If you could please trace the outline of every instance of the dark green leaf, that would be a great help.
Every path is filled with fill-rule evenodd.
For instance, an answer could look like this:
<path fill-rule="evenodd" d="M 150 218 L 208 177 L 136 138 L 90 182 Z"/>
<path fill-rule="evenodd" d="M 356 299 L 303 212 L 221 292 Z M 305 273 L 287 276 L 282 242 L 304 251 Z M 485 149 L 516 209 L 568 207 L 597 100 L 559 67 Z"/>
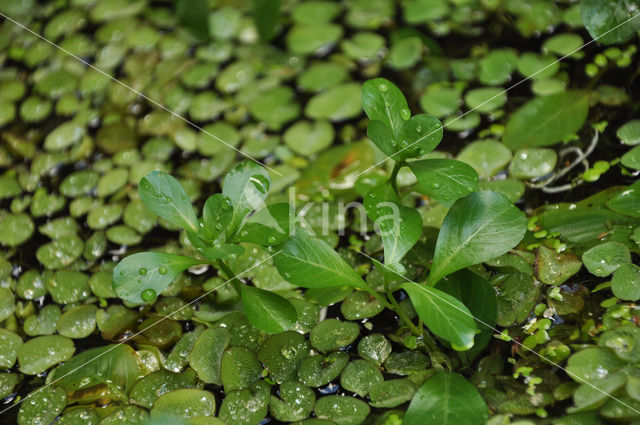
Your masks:
<path fill-rule="evenodd" d="M 399 148 L 403 150 L 397 155 L 399 159 L 414 158 L 421 156 L 434 150 L 443 138 L 443 126 L 439 119 L 426 114 L 418 114 L 403 123 L 399 131 L 398 136 L 400 143 Z"/>
<path fill-rule="evenodd" d="M 297 319 L 297 314 L 295 309 L 291 303 L 286 299 L 275 293 L 247 285 L 243 285 L 241 291 L 243 309 L 248 319 L 253 326 L 267 333 L 275 334 L 288 330 L 294 326 Z"/>
<path fill-rule="evenodd" d="M 191 203 L 184 189 L 178 181 L 170 175 L 160 170 L 154 170 L 139 181 L 139 191 L 140 197 L 147 208 L 155 214 L 176 225 L 186 230 L 197 233 L 199 230 L 199 224 Z"/>
<path fill-rule="evenodd" d="M 442 425 L 484 425 L 488 418 L 489 411 L 482 398 L 473 385 L 456 373 L 443 371 L 438 373 L 427 380 L 418 391 L 411 402 L 403 419 L 403 425 L 422 425 L 427 422 Z"/>
<path fill-rule="evenodd" d="M 431 332 L 453 344 L 455 349 L 466 350 L 473 346 L 476 324 L 468 308 L 458 299 L 438 289 L 412 282 L 405 282 L 401 286 L 408 294 L 418 315 Z"/>
<path fill-rule="evenodd" d="M 116 293 L 122 299 L 132 303 L 140 304 L 153 301 L 173 280 L 178 274 L 192 266 L 203 263 L 203 261 L 192 258 L 171 254 L 152 252 L 144 252 L 131 255 L 123 259 L 115 268 L 113 274 L 113 286 Z"/>
<path fill-rule="evenodd" d="M 362 88 L 362 104 L 365 112 L 370 119 L 380 121 L 388 126 L 394 134 L 397 134 L 405 121 L 410 118 L 410 113 L 406 99 L 398 87 L 389 81 L 383 78 L 377 78 L 366 81 Z"/>
<path fill-rule="evenodd" d="M 259 33 L 260 37 L 264 42 L 272 39 L 276 32 L 280 17 L 280 0 L 252 0 L 251 9 L 251 13 Z"/>
<path fill-rule="evenodd" d="M 207 0 L 176 0 L 176 12 L 179 22 L 199 38 L 203 40 L 207 38 L 209 33 L 208 22 L 209 9 Z"/>
<path fill-rule="evenodd" d="M 424 193 L 446 206 L 451 206 L 456 200 L 469 194 L 477 189 L 478 181 L 478 176 L 475 170 L 470 166 L 463 162 L 451 159 L 426 159 L 408 163 L 417 178 L 420 186 Z"/>
<path fill-rule="evenodd" d="M 587 92 L 579 91 L 567 91 L 556 94 L 535 98 L 527 103 L 512 114 L 507 124 L 503 138 L 503 143 L 513 151 L 528 147 L 538 147 L 554 145 L 570 135 L 577 132 L 585 123 L 589 110 L 589 97 Z"/>
<path fill-rule="evenodd" d="M 444 220 L 437 240 L 432 268 L 428 280 L 429 285 L 433 285 L 445 276 L 463 268 L 489 260 L 507 252 L 518 244 L 525 234 L 527 221 L 524 213 L 517 208 L 505 197 L 495 192 L 482 191 L 473 193 L 459 200 L 452 206 Z"/>
<path fill-rule="evenodd" d="M 619 213 L 633 217 L 640 217 L 640 180 L 631 185 L 625 190 L 606 202 L 606 206 Z"/>
<path fill-rule="evenodd" d="M 392 157 L 397 151 L 396 146 L 398 145 L 396 136 L 388 125 L 381 121 L 377 120 L 371 120 L 367 126 L 367 135 L 381 151 L 389 157 Z"/>
<path fill-rule="evenodd" d="M 599 0 L 582 0 L 580 6 L 582 16 L 584 24 L 592 37 L 600 43 L 607 44 L 615 44 L 624 42 L 632 38 L 638 29 L 640 29 L 640 17 L 637 16 L 638 10 L 638 3 L 634 0 L 609 0 L 604 4 Z"/>
<path fill-rule="evenodd" d="M 620 299 L 634 301 L 640 299 L 640 267 L 632 263 L 625 263 L 618 268 L 614 273 L 611 283 L 611 287 L 614 295 Z"/>
<path fill-rule="evenodd" d="M 262 207 L 267 196 L 270 186 L 270 177 L 267 169 L 252 161 L 244 161 L 238 165 L 227 174 L 223 184 L 223 195 L 230 199 L 233 205 L 233 217 L 229 229 L 232 234 L 238 228 L 245 216 L 251 212 Z"/>
<path fill-rule="evenodd" d="M 365 288 L 366 284 L 358 274 L 326 243 L 304 229 L 297 227 L 294 234 L 280 246 L 281 252 L 274 257 L 274 262 L 280 274 L 288 281 L 296 285 L 307 288 L 318 288 L 339 287 L 347 285 L 358 288 Z"/>

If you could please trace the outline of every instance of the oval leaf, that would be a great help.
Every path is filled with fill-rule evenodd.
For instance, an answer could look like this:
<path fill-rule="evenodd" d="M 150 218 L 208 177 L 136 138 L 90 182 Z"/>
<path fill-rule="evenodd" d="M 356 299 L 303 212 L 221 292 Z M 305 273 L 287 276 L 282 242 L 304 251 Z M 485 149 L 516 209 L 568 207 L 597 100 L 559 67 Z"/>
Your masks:
<path fill-rule="evenodd" d="M 319 288 L 338 287 L 347 285 L 358 288 L 365 288 L 366 284 L 358 274 L 325 242 L 311 234 L 307 230 L 297 227 L 293 236 L 280 246 L 281 252 L 274 257 L 274 262 L 279 272 L 287 281 L 301 287 L 310 288 Z"/>
<path fill-rule="evenodd" d="M 410 167 L 417 178 L 420 187 L 425 194 L 448 207 L 452 205 L 456 200 L 469 194 L 477 189 L 478 183 L 478 175 L 472 167 L 465 163 L 457 160 L 449 159 L 426 159 L 408 163 Z"/>
<path fill-rule="evenodd" d="M 420 388 L 413 398 L 403 419 L 403 425 L 422 425 L 426 423 L 432 423 L 442 425 L 484 425 L 488 418 L 489 410 L 474 386 L 457 373 L 442 371 L 429 378 Z"/>
<path fill-rule="evenodd" d="M 473 193 L 457 201 L 451 208 L 445 218 L 437 239 L 433 263 L 427 283 L 432 286 L 445 276 L 463 268 L 489 260 L 507 252 L 518 244 L 525 234 L 527 221 L 524 213 L 517 208 L 504 196 L 495 192 L 484 191 Z"/>
<path fill-rule="evenodd" d="M 406 99 L 399 88 L 389 81 L 383 78 L 377 78 L 366 81 L 363 85 L 362 90 L 362 103 L 364 111 L 371 120 L 377 120 L 389 126 L 394 135 L 398 133 L 405 120 L 403 114 L 408 120 L 410 113 Z"/>
<path fill-rule="evenodd" d="M 403 123 L 398 135 L 400 142 L 401 151 L 397 156 L 402 159 L 419 157 L 434 150 L 443 138 L 443 126 L 439 119 L 426 114 L 418 114 Z"/>
<path fill-rule="evenodd" d="M 507 124 L 503 138 L 503 143 L 513 151 L 527 147 L 537 147 L 554 145 L 559 142 L 565 137 L 577 132 L 584 125 L 589 109 L 589 98 L 588 93 L 580 91 L 569 91 L 547 96 L 534 98 L 512 114 Z"/>
<path fill-rule="evenodd" d="M 152 252 L 143 252 L 128 256 L 118 263 L 113 272 L 113 287 L 117 295 L 122 299 L 132 303 L 141 304 L 155 300 L 156 296 L 166 289 L 177 275 L 191 266 L 202 264 L 202 260 L 171 254 Z"/>
<path fill-rule="evenodd" d="M 207 199 L 204 205 L 202 214 L 203 234 L 204 237 L 211 241 L 216 239 L 224 232 L 231 221 L 233 216 L 233 208 L 231 200 L 218 193 L 211 196 Z"/>
<path fill-rule="evenodd" d="M 267 169 L 252 161 L 244 161 L 238 165 L 228 173 L 223 183 L 223 195 L 230 199 L 233 204 L 233 215 L 229 229 L 232 234 L 239 226 L 247 214 L 262 207 L 267 196 L 270 186 L 270 177 Z"/>
<path fill-rule="evenodd" d="M 427 327 L 436 335 L 452 343 L 458 349 L 470 349 L 473 345 L 476 325 L 473 317 L 468 308 L 458 299 L 440 290 L 413 282 L 405 282 L 401 286 L 408 294 L 417 313 Z"/>
<path fill-rule="evenodd" d="M 249 242 L 265 246 L 272 246 L 283 242 L 289 235 L 290 215 L 291 213 L 289 204 L 285 202 L 270 205 L 258 211 L 254 214 L 246 221 L 237 235 L 233 238 L 233 242 Z"/>
<path fill-rule="evenodd" d="M 632 38 L 637 30 L 640 29 L 640 18 L 636 16 L 638 9 L 638 3 L 634 0 L 610 0 L 606 2 L 606 6 L 599 0 L 582 0 L 580 8 L 584 24 L 591 36 L 599 42 L 605 44 L 614 44 L 624 42 Z"/>
<path fill-rule="evenodd" d="M 247 285 L 243 285 L 241 291 L 242 303 L 245 314 L 253 326 L 265 332 L 273 334 L 282 332 L 288 330 L 294 326 L 297 319 L 297 313 L 293 305 L 286 299 L 275 293 Z"/>
<path fill-rule="evenodd" d="M 192 206 L 191 202 L 182 186 L 174 177 L 160 170 L 155 170 L 148 174 L 139 181 L 139 190 L 140 198 L 148 209 L 160 217 L 186 230 L 194 232 L 198 232 L 199 228 L 198 221 Z"/>

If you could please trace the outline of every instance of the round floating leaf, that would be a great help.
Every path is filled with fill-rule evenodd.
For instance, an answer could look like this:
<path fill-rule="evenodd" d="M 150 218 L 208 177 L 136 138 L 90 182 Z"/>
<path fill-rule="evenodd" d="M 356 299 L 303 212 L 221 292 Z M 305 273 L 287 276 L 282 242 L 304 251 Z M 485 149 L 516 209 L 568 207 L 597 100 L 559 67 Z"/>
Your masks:
<path fill-rule="evenodd" d="M 226 424 L 245 425 L 257 425 L 264 419 L 268 412 L 268 408 L 270 397 L 270 386 L 263 381 L 259 381 L 252 389 L 245 389 L 228 393 L 223 401 L 218 415 Z"/>
<path fill-rule="evenodd" d="M 636 182 L 628 187 L 627 189 L 621 192 L 608 201 L 606 202 L 606 206 L 619 213 L 633 217 L 640 217 L 640 182 Z"/>
<path fill-rule="evenodd" d="M 540 147 L 553 145 L 559 142 L 564 138 L 580 130 L 587 118 L 589 109 L 589 97 L 586 92 L 578 91 L 567 91 L 562 93 L 541 97 L 536 97 L 514 112 L 507 123 L 503 139 L 506 146 L 513 150 L 530 147 Z"/>
<path fill-rule="evenodd" d="M 53 387 L 44 387 L 36 390 L 28 395 L 28 399 L 21 403 L 18 413 L 18 425 L 36 425 L 53 423 L 67 405 L 67 395 L 63 389 L 54 385 Z"/>
<path fill-rule="evenodd" d="M 113 288 L 119 297 L 133 303 L 141 304 L 154 301 L 157 296 L 168 287 L 177 275 L 192 266 L 203 263 L 202 261 L 187 257 L 171 254 L 152 252 L 144 252 L 130 255 L 119 262 L 113 273 Z"/>
<path fill-rule="evenodd" d="M 359 425 L 363 423 L 369 414 L 370 410 L 369 406 L 364 402 L 353 397 L 332 395 L 323 397 L 317 400 L 314 409 L 316 416 L 320 419 L 325 419 L 334 422 L 339 425 Z"/>
<path fill-rule="evenodd" d="M 521 179 L 527 179 L 545 176 L 551 173 L 555 168 L 557 161 L 557 155 L 554 150 L 541 148 L 526 148 L 518 150 L 514 155 L 514 158 L 509 167 L 509 172 L 515 177 Z"/>
<path fill-rule="evenodd" d="M 481 113 L 489 113 L 501 107 L 506 103 L 507 97 L 503 89 L 499 88 L 487 87 L 489 88 L 479 88 L 470 90 L 464 95 L 465 102 L 470 109 L 475 110 Z"/>
<path fill-rule="evenodd" d="M 15 309 L 15 299 L 13 293 L 10 289 L 0 287 L 0 323 L 12 315 Z"/>
<path fill-rule="evenodd" d="M 381 365 L 385 362 L 392 350 L 391 342 L 382 334 L 372 334 L 366 336 L 359 341 L 357 348 L 358 354 L 364 359 L 370 361 L 377 366 Z"/>
<path fill-rule="evenodd" d="M 502 170 L 508 165 L 512 158 L 512 152 L 501 143 L 494 140 L 484 140 L 482 141 L 475 141 L 465 147 L 458 155 L 456 159 L 472 166 L 479 176 L 487 178 L 493 176 Z"/>
<path fill-rule="evenodd" d="M 334 122 L 339 122 L 356 117 L 361 114 L 360 86 L 355 83 L 345 83 L 330 88 L 323 92 L 316 95 L 310 99 L 305 108 L 305 115 L 314 119 L 327 119 Z"/>
<path fill-rule="evenodd" d="M 340 308 L 342 315 L 348 320 L 359 320 L 375 316 L 384 310 L 385 306 L 376 298 L 364 291 L 354 291 L 341 303 Z"/>
<path fill-rule="evenodd" d="M 170 415 L 183 418 L 190 418 L 200 416 L 212 416 L 215 412 L 216 401 L 214 396 L 211 392 L 199 389 L 191 388 L 184 388 L 168 392 L 160 396 L 154 403 L 151 412 L 151 417 L 166 415 Z"/>
<path fill-rule="evenodd" d="M 607 347 L 613 350 L 616 355 L 621 359 L 625 361 L 632 362 L 640 361 L 640 329 L 634 326 L 627 326 L 623 325 L 615 329 L 604 332 L 598 340 L 598 345 L 601 347 Z"/>
<path fill-rule="evenodd" d="M 265 341 L 258 354 L 258 358 L 265 366 L 269 371 L 270 377 L 275 381 L 279 383 L 296 378 L 298 368 L 303 360 L 309 356 L 310 349 L 309 345 L 304 336 L 296 332 L 288 331 L 279 334 L 275 334 Z"/>
<path fill-rule="evenodd" d="M 258 360 L 253 352 L 246 347 L 237 346 L 230 347 L 224 352 L 221 362 L 221 379 L 225 392 L 228 392 L 252 387 L 261 377 L 262 369 L 262 365 Z"/>
<path fill-rule="evenodd" d="M 338 25 L 314 22 L 313 24 L 299 25 L 295 25 L 288 33 L 286 39 L 287 46 L 290 51 L 295 54 L 311 54 L 320 51 L 325 51 L 328 47 L 337 42 L 342 35 L 343 31 L 342 27 Z"/>
<path fill-rule="evenodd" d="M 85 128 L 74 121 L 70 121 L 60 125 L 47 135 L 44 144 L 44 148 L 49 151 L 58 151 L 63 150 L 71 146 L 79 143 L 84 136 L 86 131 Z"/>
<path fill-rule="evenodd" d="M 89 408 L 75 408 L 62 415 L 56 423 L 58 425 L 97 425 L 100 419 L 97 413 L 93 409 Z"/>
<path fill-rule="evenodd" d="M 197 378 L 196 374 L 192 369 L 188 369 L 181 373 L 175 373 L 165 370 L 159 370 L 151 373 L 136 382 L 129 395 L 129 401 L 134 404 L 150 409 L 156 399 L 167 392 L 185 388 L 191 388 L 196 386 Z"/>
<path fill-rule="evenodd" d="M 420 187 L 424 193 L 446 206 L 451 206 L 456 200 L 465 196 L 477 189 L 478 179 L 478 175 L 472 167 L 461 161 L 449 159 L 426 159 L 412 162 L 408 164 L 418 180 Z"/>
<path fill-rule="evenodd" d="M 66 311 L 58 319 L 56 327 L 60 335 L 76 339 L 84 338 L 90 335 L 96 329 L 96 318 L 95 316 L 98 309 L 95 305 L 85 305 L 83 306 L 79 306 Z"/>
<path fill-rule="evenodd" d="M 292 304 L 285 298 L 275 293 L 246 285 L 242 286 L 241 294 L 243 309 L 248 319 L 255 327 L 267 333 L 277 333 L 285 331 L 291 328 L 295 324 L 297 317 L 296 311 Z"/>
<path fill-rule="evenodd" d="M 582 263 L 579 257 L 571 253 L 562 253 L 558 254 L 554 250 L 541 246 L 538 251 L 536 259 L 537 271 L 537 276 L 541 281 L 550 285 L 560 285 L 566 281 L 581 269 Z"/>
<path fill-rule="evenodd" d="M 593 380 L 605 378 L 618 369 L 624 366 L 625 362 L 621 360 L 610 350 L 606 348 L 593 347 L 584 349 L 574 354 L 569 358 L 566 369 L 570 377 L 580 383 L 588 382 Z"/>
<path fill-rule="evenodd" d="M 88 283 L 89 277 L 85 274 L 81 272 L 70 270 L 60 270 L 45 277 L 45 286 L 55 302 L 61 304 L 69 304 L 88 298 L 91 292 Z"/>
<path fill-rule="evenodd" d="M 640 120 L 633 120 L 628 122 L 622 126 L 617 130 L 617 136 L 624 144 L 629 145 L 636 145 L 640 144 Z"/>
<path fill-rule="evenodd" d="M 615 296 L 621 299 L 635 301 L 640 299 L 640 267 L 632 263 L 624 263 L 614 273 L 611 283 L 612 290 Z"/>
<path fill-rule="evenodd" d="M 382 374 L 374 364 L 366 360 L 353 360 L 345 367 L 340 377 L 340 383 L 343 388 L 349 391 L 353 392 L 362 397 L 366 396 L 374 385 L 381 383 L 384 379 Z"/>
<path fill-rule="evenodd" d="M 384 367 L 386 372 L 399 375 L 410 375 L 427 369 L 430 365 L 429 357 L 417 351 L 405 351 L 403 352 L 395 352 L 391 353 L 386 361 L 385 360 Z"/>
<path fill-rule="evenodd" d="M 332 125 L 326 121 L 317 121 L 313 122 L 305 121 L 298 121 L 286 130 L 283 136 L 285 144 L 291 148 L 295 152 L 301 155 L 308 156 L 323 150 L 333 142 L 334 136 L 334 130 Z"/>
<path fill-rule="evenodd" d="M 451 208 L 444 221 L 437 240 L 433 262 L 428 280 L 429 285 L 437 283 L 442 277 L 461 269 L 499 256 L 507 252 L 519 243 L 523 237 L 526 230 L 526 218 L 524 214 L 503 196 L 494 192 L 475 192 L 457 201 Z"/>
<path fill-rule="evenodd" d="M 61 314 L 60 308 L 54 304 L 49 304 L 40 309 L 37 315 L 32 315 L 26 318 L 23 325 L 24 332 L 29 336 L 48 335 L 52 335 L 56 330 L 56 324 Z"/>
<path fill-rule="evenodd" d="M 0 329 L 0 367 L 4 369 L 10 369 L 14 364 L 17 358 L 19 349 L 23 343 L 23 342 L 20 336 L 6 329 Z"/>
<path fill-rule="evenodd" d="M 631 169 L 640 170 L 640 146 L 636 146 L 621 157 L 621 164 Z"/>
<path fill-rule="evenodd" d="M 473 385 L 456 373 L 450 372 L 439 372 L 427 380 L 420 388 L 411 402 L 403 421 L 403 425 L 423 425 L 425 418 L 429 418 L 435 423 L 446 425 L 458 424 L 473 425 L 484 425 L 489 416 L 489 411 L 484 401 Z"/>
<path fill-rule="evenodd" d="M 417 391 L 416 385 L 408 379 L 393 379 L 378 383 L 372 386 L 369 393 L 370 403 L 371 406 L 381 408 L 389 408 L 396 407 L 411 400 Z"/>
<path fill-rule="evenodd" d="M 312 387 L 319 387 L 327 384 L 337 378 L 348 363 L 350 359 L 349 354 L 338 351 L 330 354 L 326 356 L 322 355 L 317 355 L 306 358 L 300 365 L 298 372 L 298 379 L 303 383 Z"/>
<path fill-rule="evenodd" d="M 315 392 L 310 388 L 296 381 L 286 381 L 280 385 L 279 392 L 279 397 L 272 396 L 270 400 L 270 413 L 276 420 L 284 422 L 290 422 L 299 421 L 309 417 L 316 400 Z"/>
<path fill-rule="evenodd" d="M 65 236 L 52 242 L 42 245 L 37 249 L 36 254 L 37 259 L 48 269 L 54 270 L 64 268 L 70 266 L 75 260 L 79 258 L 83 251 L 83 241 L 78 237 L 74 235 L 72 236 Z"/>
<path fill-rule="evenodd" d="M 222 356 L 229 342 L 229 331 L 224 328 L 212 328 L 204 331 L 198 338 L 192 350 L 189 355 L 189 363 L 193 369 L 197 372 L 199 378 L 206 383 L 221 384 L 220 372 Z"/>
<path fill-rule="evenodd" d="M 462 90 L 458 88 L 449 87 L 438 84 L 432 84 L 427 89 L 420 99 L 420 105 L 424 111 L 439 118 L 442 118 L 452 114 L 462 105 Z"/>
<path fill-rule="evenodd" d="M 12 247 L 19 246 L 30 238 L 33 233 L 35 226 L 30 216 L 24 213 L 12 214 L 5 211 L 0 211 L 0 242 L 4 245 Z"/>
<path fill-rule="evenodd" d="M 75 347 L 72 340 L 62 336 L 54 335 L 52 336 L 40 336 L 29 340 L 22 345 L 18 352 L 18 360 L 21 372 L 30 375 L 36 375 L 61 362 L 69 360 L 75 351 Z"/>
<path fill-rule="evenodd" d="M 310 333 L 309 339 L 313 347 L 322 352 L 330 352 L 348 346 L 356 339 L 361 329 L 357 323 L 349 322 L 343 322 L 337 319 L 327 319 L 317 324 Z"/>
<path fill-rule="evenodd" d="M 631 262 L 631 257 L 628 249 L 623 244 L 611 241 L 603 243 L 595 246 L 584 253 L 582 259 L 585 266 L 593 275 L 600 277 L 605 277 L 616 271 L 622 265 Z"/>

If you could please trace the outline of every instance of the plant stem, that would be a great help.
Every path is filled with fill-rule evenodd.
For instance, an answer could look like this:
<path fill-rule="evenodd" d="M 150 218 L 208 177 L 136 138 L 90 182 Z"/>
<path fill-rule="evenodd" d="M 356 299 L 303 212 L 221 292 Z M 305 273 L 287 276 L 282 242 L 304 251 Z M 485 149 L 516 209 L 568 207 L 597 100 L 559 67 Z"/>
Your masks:
<path fill-rule="evenodd" d="M 240 295 L 242 282 L 241 282 L 236 278 L 231 270 L 222 260 L 218 260 L 216 264 L 217 264 L 218 268 L 223 272 L 227 279 L 231 282 L 238 294 L 239 295 Z"/>
<path fill-rule="evenodd" d="M 422 332 L 418 329 L 398 303 L 393 295 L 388 282 L 385 282 L 384 288 L 386 296 L 391 304 L 391 309 L 397 313 L 400 319 L 404 322 L 414 335 L 421 336 Z"/>
<path fill-rule="evenodd" d="M 397 182 L 397 176 L 400 169 L 401 168 L 405 165 L 404 161 L 396 161 L 390 177 L 390 180 L 392 187 L 396 193 L 398 193 Z"/>

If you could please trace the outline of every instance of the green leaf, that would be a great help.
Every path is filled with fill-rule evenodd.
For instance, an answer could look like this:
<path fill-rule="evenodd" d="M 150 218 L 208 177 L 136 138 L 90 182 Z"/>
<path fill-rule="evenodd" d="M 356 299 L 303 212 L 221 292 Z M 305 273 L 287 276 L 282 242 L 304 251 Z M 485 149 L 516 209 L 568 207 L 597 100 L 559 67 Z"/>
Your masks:
<path fill-rule="evenodd" d="M 293 305 L 286 299 L 275 293 L 247 285 L 243 285 L 241 289 L 241 293 L 243 309 L 248 319 L 253 326 L 267 333 L 273 334 L 282 332 L 290 329 L 294 326 L 297 319 L 297 313 Z"/>
<path fill-rule="evenodd" d="M 100 400 L 115 400 L 127 402 L 129 392 L 140 376 L 140 370 L 138 364 L 138 357 L 133 349 L 127 345 L 109 345 L 102 347 L 89 349 L 78 354 L 62 365 L 53 370 L 48 378 L 48 382 L 55 381 L 55 384 L 65 389 L 69 395 L 70 403 L 90 403 Z"/>
<path fill-rule="evenodd" d="M 367 135 L 382 152 L 389 157 L 392 157 L 397 151 L 394 145 L 397 145 L 396 136 L 387 124 L 379 120 L 371 120 L 367 125 Z"/>
<path fill-rule="evenodd" d="M 622 156 L 620 161 L 623 166 L 636 170 L 640 170 L 640 146 L 636 146 L 630 150 Z"/>
<path fill-rule="evenodd" d="M 429 378 L 420 388 L 412 400 L 403 419 L 403 425 L 423 425 L 427 419 L 431 423 L 442 425 L 484 425 L 488 418 L 489 411 L 482 398 L 473 385 L 456 373 L 442 371 Z"/>
<path fill-rule="evenodd" d="M 633 217 L 640 217 L 640 181 L 637 181 L 626 189 L 608 201 L 606 202 L 606 206 L 612 210 L 625 215 Z"/>
<path fill-rule="evenodd" d="M 406 119 L 409 119 L 410 113 L 406 99 L 398 87 L 389 81 L 383 78 L 377 78 L 366 81 L 363 85 L 362 90 L 362 104 L 365 112 L 370 119 L 380 121 L 389 127 L 394 134 L 398 134 Z"/>
<path fill-rule="evenodd" d="M 405 282 L 401 286 L 408 294 L 417 313 L 424 323 L 435 335 L 452 343 L 456 349 L 465 350 L 473 346 L 476 329 L 476 323 L 469 309 L 458 299 L 440 290 L 413 282 Z"/>
<path fill-rule="evenodd" d="M 611 283 L 611 287 L 614 295 L 620 299 L 634 301 L 640 299 L 640 267 L 632 263 L 625 263 L 618 268 L 614 273 Z"/>
<path fill-rule="evenodd" d="M 203 263 L 203 261 L 178 255 L 155 252 L 143 252 L 131 255 L 120 261 L 113 271 L 113 286 L 116 293 L 122 299 L 132 303 L 141 304 L 155 300 L 156 296 L 166 289 L 176 276 L 189 267 Z"/>
<path fill-rule="evenodd" d="M 486 261 L 506 253 L 520 242 L 525 234 L 527 221 L 524 213 L 503 196 L 495 192 L 482 191 L 473 193 L 457 201 L 451 208 L 445 218 L 437 239 L 433 263 L 428 279 L 428 284 L 433 285 L 445 276 L 463 268 Z"/>
<path fill-rule="evenodd" d="M 413 116 L 403 123 L 398 133 L 398 136 L 400 141 L 399 148 L 403 150 L 397 156 L 401 159 L 414 158 L 419 157 L 434 150 L 443 138 L 443 126 L 439 119 L 427 114 L 419 114 Z M 405 150 L 404 146 L 409 146 Z"/>
<path fill-rule="evenodd" d="M 178 19 L 182 25 L 188 29 L 196 36 L 200 39 L 203 40 L 207 38 L 209 33 L 208 22 L 209 9 L 207 0 L 176 0 L 176 12 Z"/>
<path fill-rule="evenodd" d="M 262 207 L 267 196 L 270 186 L 270 177 L 267 169 L 252 161 L 244 161 L 229 172 L 224 180 L 222 193 L 233 202 L 233 216 L 229 229 L 231 235 L 240 225 L 245 216 L 251 212 Z"/>
<path fill-rule="evenodd" d="M 221 194 L 217 193 L 209 197 L 204 204 L 202 215 L 202 222 L 203 226 L 202 233 L 205 238 L 211 241 L 215 240 L 224 232 L 231 221 L 233 216 L 233 208 L 232 201 Z"/>
<path fill-rule="evenodd" d="M 514 112 L 507 123 L 502 142 L 513 151 L 527 147 L 539 147 L 553 145 L 561 141 L 567 136 L 577 132 L 585 123 L 589 110 L 589 97 L 587 92 L 579 91 L 568 91 L 533 99 Z"/>
<path fill-rule="evenodd" d="M 478 176 L 475 170 L 469 165 L 463 162 L 451 159 L 426 159 L 408 163 L 416 177 L 420 187 L 424 193 L 433 198 L 447 207 L 451 206 L 456 200 L 469 194 L 477 189 L 478 181 Z"/>
<path fill-rule="evenodd" d="M 371 190 L 364 199 L 364 205 L 368 216 L 375 224 L 375 228 L 382 238 L 384 249 L 384 259 L 386 265 L 397 264 L 414 245 L 422 234 L 422 217 L 416 210 L 401 205 L 400 200 L 388 182 Z"/>
<path fill-rule="evenodd" d="M 234 242 L 249 242 L 265 246 L 272 246 L 283 242 L 289 235 L 290 218 L 291 213 L 289 204 L 285 202 L 270 205 L 258 211 L 247 220 L 233 239 Z"/>
<path fill-rule="evenodd" d="M 264 42 L 272 39 L 276 33 L 277 28 L 280 18 L 280 0 L 251 0 L 251 13 L 260 37 Z"/>
<path fill-rule="evenodd" d="M 139 190 L 140 198 L 148 209 L 160 217 L 186 230 L 196 233 L 199 231 L 199 224 L 190 200 L 181 184 L 175 178 L 163 171 L 155 170 L 148 174 L 139 181 Z"/>
<path fill-rule="evenodd" d="M 605 277 L 616 271 L 622 264 L 629 263 L 631 259 L 630 253 L 626 246 L 618 242 L 611 241 L 597 245 L 585 252 L 582 257 L 582 261 L 589 272 L 599 277 Z"/>
<path fill-rule="evenodd" d="M 635 16 L 638 12 L 637 1 L 633 0 L 611 0 L 606 3 L 606 7 L 600 0 L 582 0 L 580 4 L 580 8 L 584 24 L 592 37 L 602 44 L 615 44 L 624 42 L 632 38 L 640 27 L 640 17 Z"/>
<path fill-rule="evenodd" d="M 281 252 L 274 257 L 274 263 L 281 275 L 289 282 L 304 288 L 319 288 L 340 287 L 346 285 L 357 288 L 367 288 L 366 284 L 358 274 L 326 243 L 301 227 L 297 227 L 294 234 L 280 246 Z"/>

